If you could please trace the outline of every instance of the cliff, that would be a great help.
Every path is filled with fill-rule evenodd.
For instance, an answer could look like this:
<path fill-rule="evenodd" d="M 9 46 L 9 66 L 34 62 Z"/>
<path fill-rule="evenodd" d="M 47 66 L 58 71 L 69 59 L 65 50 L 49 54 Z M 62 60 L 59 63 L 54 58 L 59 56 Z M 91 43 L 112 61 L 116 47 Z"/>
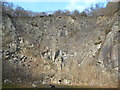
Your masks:
<path fill-rule="evenodd" d="M 57 84 L 70 84 L 74 85 L 81 84 L 90 86 L 113 87 L 118 87 L 118 47 L 120 44 L 118 40 L 119 38 L 119 34 L 120 30 L 118 28 L 119 16 L 117 12 L 111 16 L 107 16 L 89 17 L 83 16 L 79 17 L 65 16 L 57 16 L 59 17 L 51 16 L 46 16 L 40 17 L 42 16 L 30 17 L 11 17 L 5 13 L 2 17 L 3 21 L 2 26 L 2 44 L 3 54 L 2 58 L 3 66 L 3 82 L 9 81 L 14 82 L 34 82 L 36 85 L 41 84 L 48 84 L 52 83 Z"/>

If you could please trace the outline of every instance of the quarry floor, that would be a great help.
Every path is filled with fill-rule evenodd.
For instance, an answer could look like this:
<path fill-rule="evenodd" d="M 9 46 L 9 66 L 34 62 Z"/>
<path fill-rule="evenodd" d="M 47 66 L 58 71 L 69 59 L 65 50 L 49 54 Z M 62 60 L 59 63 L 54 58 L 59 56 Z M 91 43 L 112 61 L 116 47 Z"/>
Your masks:
<path fill-rule="evenodd" d="M 110 88 L 109 86 L 106 86 L 107 87 L 87 86 L 87 85 L 63 85 L 63 84 L 41 84 L 37 86 L 37 88 L 51 88 L 51 86 L 50 85 L 52 85 L 55 86 L 55 88 L 89 88 L 90 90 L 93 90 L 94 87 L 94 90 L 96 90 L 97 88 L 101 88 L 102 89 L 103 88 L 103 90 L 104 90 L 104 88 Z M 26 84 L 26 83 L 2 83 L 2 87 L 4 89 L 4 88 L 33 88 L 33 86 L 29 84 Z M 111 88 L 115 88 L 115 87 L 111 87 Z M 96 89 L 95 88 L 96 88 Z M 106 89 L 105 90 L 106 90 Z"/>

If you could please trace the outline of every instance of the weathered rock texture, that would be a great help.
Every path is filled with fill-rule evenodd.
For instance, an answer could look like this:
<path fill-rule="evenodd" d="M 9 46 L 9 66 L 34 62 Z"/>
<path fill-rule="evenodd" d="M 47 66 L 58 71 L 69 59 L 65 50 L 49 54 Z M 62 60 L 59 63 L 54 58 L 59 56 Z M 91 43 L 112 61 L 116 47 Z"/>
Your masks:
<path fill-rule="evenodd" d="M 100 16 L 96 18 L 94 17 L 86 17 L 82 16 L 81 18 L 68 16 L 64 16 L 58 17 L 50 16 L 38 17 L 40 16 L 32 17 L 26 17 L 12 18 L 7 15 L 3 15 L 3 25 L 2 29 L 3 41 L 3 81 L 6 79 L 16 82 L 20 81 L 25 82 L 32 81 L 36 81 L 35 83 L 46 83 L 69 84 L 83 84 L 93 86 L 100 86 L 105 87 L 106 85 L 110 87 L 114 86 L 117 87 L 118 83 L 118 45 L 120 45 L 118 41 L 118 37 L 119 35 L 120 29 L 118 29 L 118 16 L 117 12 L 112 16 Z"/>

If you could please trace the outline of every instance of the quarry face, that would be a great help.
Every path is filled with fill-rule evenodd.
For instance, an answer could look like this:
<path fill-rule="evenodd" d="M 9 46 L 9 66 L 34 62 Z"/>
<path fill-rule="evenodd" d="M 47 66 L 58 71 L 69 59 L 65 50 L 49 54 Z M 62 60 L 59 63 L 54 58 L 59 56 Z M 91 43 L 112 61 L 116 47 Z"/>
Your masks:
<path fill-rule="evenodd" d="M 115 13 L 112 17 L 107 16 L 89 17 L 82 16 L 81 18 L 69 16 L 60 16 L 62 17 L 49 16 L 39 17 L 41 16 L 31 17 L 11 17 L 6 14 L 2 16 L 2 44 L 3 54 L 2 58 L 3 70 L 3 83 L 7 80 L 14 82 L 35 82 L 37 86 L 37 84 L 51 84 L 49 83 L 58 84 L 72 84 L 70 85 L 82 84 L 90 86 L 99 86 L 103 87 L 107 86 L 112 87 L 118 87 L 118 47 L 120 44 L 118 40 L 119 36 L 120 29 L 118 28 L 119 20 L 118 21 L 119 16 Z"/>

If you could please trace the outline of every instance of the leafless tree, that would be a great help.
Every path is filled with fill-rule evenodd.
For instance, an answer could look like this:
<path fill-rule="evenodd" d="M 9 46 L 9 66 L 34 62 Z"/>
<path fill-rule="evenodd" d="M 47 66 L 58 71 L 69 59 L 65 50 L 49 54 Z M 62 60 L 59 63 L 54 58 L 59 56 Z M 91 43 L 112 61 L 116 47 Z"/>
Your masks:
<path fill-rule="evenodd" d="M 74 16 L 79 16 L 80 14 L 79 10 L 74 10 L 72 14 Z"/>

